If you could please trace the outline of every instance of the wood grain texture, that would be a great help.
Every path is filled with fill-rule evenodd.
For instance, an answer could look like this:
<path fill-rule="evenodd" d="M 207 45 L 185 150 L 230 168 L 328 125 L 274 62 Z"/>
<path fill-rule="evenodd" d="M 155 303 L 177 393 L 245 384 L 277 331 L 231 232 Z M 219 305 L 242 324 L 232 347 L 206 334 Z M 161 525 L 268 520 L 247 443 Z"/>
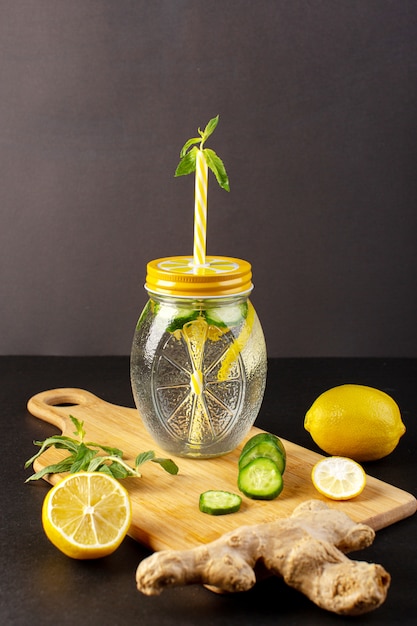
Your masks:
<path fill-rule="evenodd" d="M 343 502 L 330 501 L 318 494 L 311 482 L 310 474 L 312 467 L 322 456 L 282 438 L 287 451 L 287 466 L 284 476 L 284 490 L 278 498 L 272 501 L 256 501 L 243 497 L 242 507 L 238 513 L 222 516 L 211 516 L 198 511 L 199 493 L 208 489 L 222 489 L 237 492 L 237 463 L 240 451 L 247 439 L 260 430 L 254 427 L 244 442 L 230 454 L 215 459 L 201 460 L 173 457 L 179 467 L 179 475 L 171 476 L 154 463 L 147 463 L 141 467 L 142 478 L 129 478 L 122 481 L 131 495 L 133 514 L 129 535 L 153 550 L 170 549 L 185 549 L 201 543 L 206 543 L 241 525 L 261 523 L 290 515 L 295 507 L 303 501 L 313 498 L 322 499 L 332 506 L 345 511 L 354 521 L 367 523 L 376 531 L 415 513 L 417 502 L 413 495 L 368 475 L 365 489 L 357 498 Z M 70 414 L 83 421 L 87 440 L 121 448 L 125 453 L 125 458 L 130 464 L 140 451 L 154 450 L 157 456 L 169 456 L 153 442 L 135 409 L 123 407 L 109 403 L 83 389 L 61 388 L 44 391 L 35 395 L 28 401 L 28 410 L 35 416 L 58 427 L 64 435 L 73 436 L 74 426 L 69 418 Z M 34 467 L 36 471 L 61 459 L 66 454 L 63 450 L 49 449 L 36 461 Z M 47 478 L 52 483 L 56 483 L 60 476 L 52 475 Z"/>

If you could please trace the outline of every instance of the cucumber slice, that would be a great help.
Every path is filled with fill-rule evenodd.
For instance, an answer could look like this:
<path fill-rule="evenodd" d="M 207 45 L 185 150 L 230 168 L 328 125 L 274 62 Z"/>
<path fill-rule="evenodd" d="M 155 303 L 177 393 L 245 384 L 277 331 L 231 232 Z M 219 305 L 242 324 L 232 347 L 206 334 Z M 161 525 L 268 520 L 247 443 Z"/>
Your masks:
<path fill-rule="evenodd" d="M 258 457 L 249 462 L 249 463 L 239 470 L 238 479 L 238 489 L 248 497 L 254 499 L 271 500 L 277 497 L 281 492 L 283 488 L 283 478 L 276 464 L 272 459 L 264 457 Z"/>
<path fill-rule="evenodd" d="M 260 432 L 250 438 L 245 444 L 240 454 L 240 458 L 252 447 L 256 445 L 261 442 L 267 441 L 274 444 L 278 449 L 281 453 L 285 461 L 286 457 L 286 451 L 284 446 L 282 442 L 276 435 L 266 432 Z"/>
<path fill-rule="evenodd" d="M 259 457 L 266 457 L 272 459 L 276 464 L 281 474 L 285 472 L 286 460 L 285 456 L 277 446 L 274 441 L 270 440 L 264 439 L 252 446 L 244 453 L 240 455 L 238 463 L 239 469 L 240 470 L 252 460 Z"/>
<path fill-rule="evenodd" d="M 248 309 L 248 303 L 246 302 L 232 306 L 227 306 L 210 308 L 205 311 L 205 316 L 208 324 L 221 328 L 231 328 L 240 324 L 247 317 Z"/>
<path fill-rule="evenodd" d="M 178 308 L 175 313 L 167 327 L 166 330 L 171 333 L 175 332 L 177 330 L 182 329 L 185 324 L 198 318 L 200 314 L 200 310 L 191 308 Z"/>
<path fill-rule="evenodd" d="M 233 513 L 238 511 L 241 505 L 242 500 L 240 496 L 230 492 L 219 490 L 208 490 L 200 495 L 199 502 L 199 508 L 201 512 L 207 513 L 213 515 L 221 515 Z"/>

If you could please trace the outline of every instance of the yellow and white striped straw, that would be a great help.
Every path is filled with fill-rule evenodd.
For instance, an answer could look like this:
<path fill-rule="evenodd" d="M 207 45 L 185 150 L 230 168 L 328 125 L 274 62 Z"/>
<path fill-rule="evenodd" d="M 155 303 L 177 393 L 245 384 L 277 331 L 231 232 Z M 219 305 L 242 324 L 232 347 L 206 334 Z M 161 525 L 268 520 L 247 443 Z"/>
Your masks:
<path fill-rule="evenodd" d="M 204 265 L 206 257 L 206 238 L 207 216 L 207 195 L 208 173 L 208 167 L 203 152 L 198 149 L 196 157 L 195 195 L 194 231 L 194 244 L 193 263 L 194 267 L 198 272 L 198 268 Z"/>

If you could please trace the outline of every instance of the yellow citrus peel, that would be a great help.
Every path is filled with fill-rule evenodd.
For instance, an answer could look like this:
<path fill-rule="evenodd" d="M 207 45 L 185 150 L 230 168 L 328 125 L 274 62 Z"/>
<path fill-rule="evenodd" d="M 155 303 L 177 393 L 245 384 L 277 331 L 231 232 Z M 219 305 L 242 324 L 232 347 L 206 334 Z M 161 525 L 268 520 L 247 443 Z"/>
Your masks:
<path fill-rule="evenodd" d="M 376 460 L 386 456 L 394 450 L 406 429 L 402 421 L 399 408 L 395 401 L 389 395 L 382 391 L 371 387 L 355 384 L 344 384 L 327 390 L 318 397 L 307 412 L 305 416 L 304 426 L 318 446 L 329 455 L 349 457 L 359 462 Z"/>

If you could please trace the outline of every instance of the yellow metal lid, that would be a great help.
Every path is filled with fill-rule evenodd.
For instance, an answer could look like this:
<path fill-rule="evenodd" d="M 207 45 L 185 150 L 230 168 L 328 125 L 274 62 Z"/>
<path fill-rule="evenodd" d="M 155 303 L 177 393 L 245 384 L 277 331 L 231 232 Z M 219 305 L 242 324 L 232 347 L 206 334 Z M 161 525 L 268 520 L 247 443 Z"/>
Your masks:
<path fill-rule="evenodd" d="M 202 266 L 194 267 L 193 262 L 193 257 L 187 256 L 177 256 L 157 259 L 149 262 L 147 266 L 146 288 L 148 292 L 164 295 L 183 297 L 209 297 L 224 296 L 249 293 L 253 289 L 251 264 L 246 261 L 229 257 L 216 257 L 212 256 L 206 257 L 206 263 Z"/>

